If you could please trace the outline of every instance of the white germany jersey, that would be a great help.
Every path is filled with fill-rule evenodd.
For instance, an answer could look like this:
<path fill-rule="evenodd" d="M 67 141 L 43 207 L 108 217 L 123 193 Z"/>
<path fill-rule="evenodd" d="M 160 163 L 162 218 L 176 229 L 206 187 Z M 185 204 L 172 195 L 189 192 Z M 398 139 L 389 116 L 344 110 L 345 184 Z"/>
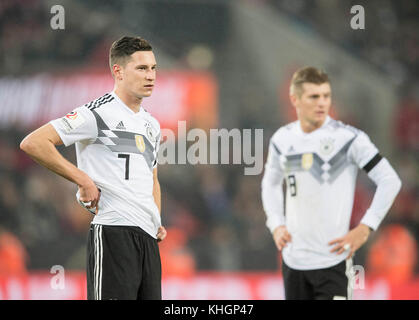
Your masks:
<path fill-rule="evenodd" d="M 161 222 L 159 211 L 153 197 L 153 170 L 157 165 L 157 156 L 160 140 L 160 126 L 157 120 L 141 107 L 139 112 L 135 113 L 119 99 L 115 93 L 111 92 L 89 103 L 77 108 L 63 117 L 50 122 L 56 130 L 66 147 L 75 143 L 78 168 L 87 173 L 101 190 L 101 195 L 98 214 L 93 219 L 92 224 L 138 226 L 155 238 Z"/>
<path fill-rule="evenodd" d="M 378 151 L 365 133 L 341 122 L 327 117 L 322 127 L 310 133 L 304 133 L 301 128 L 299 120 L 278 129 L 271 139 L 268 158 L 265 169 L 265 174 L 274 174 L 286 180 L 286 195 L 285 224 L 293 240 L 283 250 L 283 258 L 286 264 L 295 269 L 304 270 L 326 268 L 337 264 L 347 257 L 348 251 L 338 255 L 329 251 L 334 247 L 327 244 L 331 241 L 343 236 L 349 231 L 350 220 L 353 206 L 354 194 L 358 169 L 362 168 L 375 157 L 379 157 Z M 269 223 L 278 224 L 278 222 L 266 221 L 269 228 Z"/>

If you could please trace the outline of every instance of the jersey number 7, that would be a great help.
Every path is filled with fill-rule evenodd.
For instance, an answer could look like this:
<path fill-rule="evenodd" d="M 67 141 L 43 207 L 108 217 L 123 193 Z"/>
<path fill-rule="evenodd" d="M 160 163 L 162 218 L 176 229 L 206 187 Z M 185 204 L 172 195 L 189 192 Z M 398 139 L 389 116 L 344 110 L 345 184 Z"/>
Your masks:
<path fill-rule="evenodd" d="M 124 158 L 125 160 L 125 180 L 129 180 L 129 165 L 130 155 L 126 154 L 118 154 L 118 158 Z"/>

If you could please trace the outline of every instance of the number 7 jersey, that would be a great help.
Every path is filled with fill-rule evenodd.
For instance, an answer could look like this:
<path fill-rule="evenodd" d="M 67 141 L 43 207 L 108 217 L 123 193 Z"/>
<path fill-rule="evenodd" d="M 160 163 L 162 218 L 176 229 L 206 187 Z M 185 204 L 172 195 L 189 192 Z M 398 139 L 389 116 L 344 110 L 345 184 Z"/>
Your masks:
<path fill-rule="evenodd" d="M 157 120 L 142 108 L 136 113 L 123 103 L 115 93 L 111 92 L 89 103 L 77 108 L 63 117 L 50 122 L 61 138 L 65 146 L 75 144 L 78 168 L 85 172 L 101 190 L 101 197 L 99 203 L 99 211 L 92 221 L 93 224 L 138 226 L 155 238 L 161 222 L 160 215 L 153 196 L 153 170 L 157 165 L 157 156 L 160 140 L 160 126 Z"/>

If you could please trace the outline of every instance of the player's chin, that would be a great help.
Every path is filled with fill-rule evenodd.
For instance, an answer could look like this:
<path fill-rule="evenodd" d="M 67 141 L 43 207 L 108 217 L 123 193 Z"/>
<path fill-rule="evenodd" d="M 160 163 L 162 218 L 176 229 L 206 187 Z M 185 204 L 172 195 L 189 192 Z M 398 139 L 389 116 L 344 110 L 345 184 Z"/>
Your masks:
<path fill-rule="evenodd" d="M 147 97 L 151 96 L 153 89 L 154 88 L 146 88 L 142 90 L 142 94 L 141 94 L 143 97 Z"/>
<path fill-rule="evenodd" d="M 318 122 L 322 122 L 326 119 L 327 115 L 327 113 L 316 113 L 314 116 L 314 117 L 317 123 Z"/>

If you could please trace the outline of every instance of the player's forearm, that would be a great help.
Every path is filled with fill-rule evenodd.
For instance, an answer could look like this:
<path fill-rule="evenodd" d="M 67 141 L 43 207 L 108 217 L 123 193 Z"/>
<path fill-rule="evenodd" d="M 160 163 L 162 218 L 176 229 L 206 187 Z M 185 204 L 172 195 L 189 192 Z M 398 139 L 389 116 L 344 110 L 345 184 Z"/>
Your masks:
<path fill-rule="evenodd" d="M 361 222 L 362 223 L 370 227 L 375 231 L 389 210 L 401 187 L 401 181 L 397 174 L 385 158 L 383 158 L 377 166 L 369 172 L 368 176 L 374 181 L 377 187 L 373 200 L 369 209 L 368 209 Z"/>
<path fill-rule="evenodd" d="M 20 148 L 30 156 L 36 162 L 57 174 L 78 185 L 81 186 L 87 183 L 90 179 L 87 174 L 80 170 L 60 154 L 52 141 L 40 137 L 35 134 L 31 134 L 24 139 L 20 144 Z"/>

